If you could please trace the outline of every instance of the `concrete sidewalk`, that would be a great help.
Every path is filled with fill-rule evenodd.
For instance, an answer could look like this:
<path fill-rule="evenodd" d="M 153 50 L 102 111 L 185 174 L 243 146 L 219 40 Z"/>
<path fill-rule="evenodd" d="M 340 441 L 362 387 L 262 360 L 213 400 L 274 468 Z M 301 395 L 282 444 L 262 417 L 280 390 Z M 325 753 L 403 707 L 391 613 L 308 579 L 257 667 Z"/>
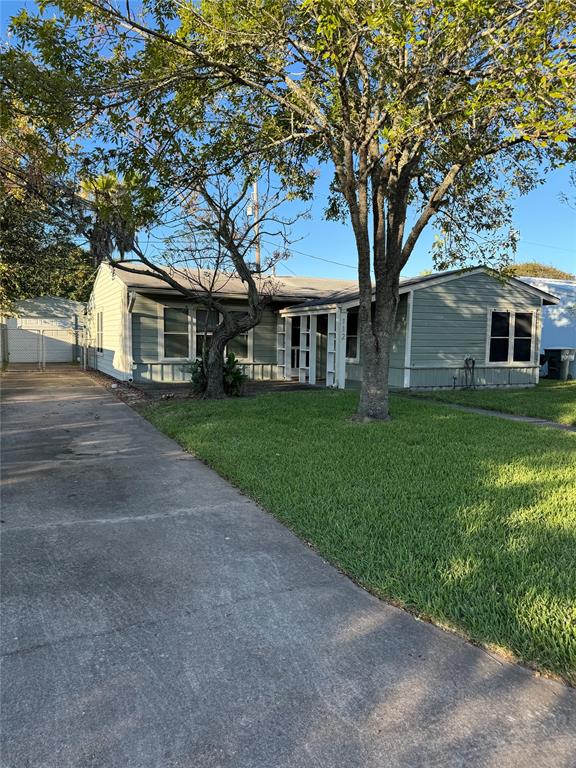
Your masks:
<path fill-rule="evenodd" d="M 7 768 L 412 768 L 437 766 L 471 768 L 574 768 L 576 764 L 576 692 L 490 655 L 370 596 L 336 571 L 267 514 L 81 372 L 11 373 L 2 380 L 4 398 L 2 584 L 2 767 Z"/>
<path fill-rule="evenodd" d="M 571 432 L 576 432 L 576 426 L 556 422 L 537 417 L 515 414 L 510 413 L 498 410 L 464 405 L 446 400 L 442 400 L 431 397 L 424 394 L 401 394 L 400 396 L 406 399 L 424 401 L 431 405 L 442 406 L 466 412 L 512 421 Z"/>

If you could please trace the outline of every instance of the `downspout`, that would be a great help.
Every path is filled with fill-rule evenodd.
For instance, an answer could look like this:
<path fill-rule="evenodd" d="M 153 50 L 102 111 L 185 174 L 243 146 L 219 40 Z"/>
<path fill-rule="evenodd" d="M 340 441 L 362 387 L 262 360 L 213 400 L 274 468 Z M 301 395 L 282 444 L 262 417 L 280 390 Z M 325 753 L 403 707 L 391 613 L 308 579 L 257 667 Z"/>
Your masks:
<path fill-rule="evenodd" d="M 135 301 L 136 295 L 133 291 L 128 291 L 127 302 L 126 324 L 125 341 L 125 358 L 127 362 L 128 371 L 127 372 L 127 381 L 132 382 L 134 365 L 133 360 L 132 335 L 132 312 Z"/>
<path fill-rule="evenodd" d="M 540 380 L 540 360 L 541 342 L 543 319 L 543 311 L 544 301 L 541 297 L 540 306 L 536 313 L 535 325 L 536 337 L 534 345 L 534 358 L 531 363 L 536 366 L 535 371 L 535 384 L 538 384 Z"/>
<path fill-rule="evenodd" d="M 340 389 L 345 389 L 346 375 L 346 343 L 347 321 L 347 310 L 339 306 L 336 308 L 336 386 Z"/>

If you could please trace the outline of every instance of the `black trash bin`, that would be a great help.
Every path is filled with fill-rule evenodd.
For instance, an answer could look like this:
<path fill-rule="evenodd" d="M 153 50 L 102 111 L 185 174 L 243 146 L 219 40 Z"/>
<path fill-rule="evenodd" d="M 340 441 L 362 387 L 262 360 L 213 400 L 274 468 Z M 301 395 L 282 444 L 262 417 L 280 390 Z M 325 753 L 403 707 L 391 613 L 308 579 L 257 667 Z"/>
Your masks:
<path fill-rule="evenodd" d="M 570 364 L 575 358 L 576 352 L 576 348 L 546 348 L 545 353 L 548 364 L 548 377 L 557 380 L 567 381 L 568 377 Z"/>

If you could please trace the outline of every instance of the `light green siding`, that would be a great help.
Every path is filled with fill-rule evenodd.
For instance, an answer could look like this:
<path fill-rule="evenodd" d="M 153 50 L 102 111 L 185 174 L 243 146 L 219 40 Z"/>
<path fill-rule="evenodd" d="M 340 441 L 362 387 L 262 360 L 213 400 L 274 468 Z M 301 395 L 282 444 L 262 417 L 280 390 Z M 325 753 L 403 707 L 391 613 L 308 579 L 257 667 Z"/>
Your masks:
<path fill-rule="evenodd" d="M 161 358 L 161 351 L 159 347 L 159 319 L 162 308 L 165 304 L 160 300 L 137 293 L 132 309 L 132 345 L 133 359 L 135 363 L 150 362 L 158 362 Z"/>
<path fill-rule="evenodd" d="M 474 373 L 474 384 L 478 387 L 517 386 L 527 386 L 536 383 L 536 369 L 532 367 L 492 366 L 476 366 Z M 410 374 L 410 385 L 412 389 L 425 388 L 433 388 L 462 387 L 469 386 L 472 382 L 468 373 L 468 379 L 463 366 L 451 366 L 449 367 L 438 367 L 412 368 Z"/>
<path fill-rule="evenodd" d="M 182 361 L 163 361 L 162 336 L 164 306 L 188 306 L 192 311 L 200 306 L 170 297 L 155 295 L 136 294 L 132 308 L 132 351 L 134 363 L 134 380 L 139 381 L 172 382 L 185 381 L 189 379 L 189 373 Z M 266 307 L 261 323 L 252 330 L 253 363 L 265 364 L 265 368 L 254 372 L 254 376 L 269 376 L 271 372 L 270 367 L 276 365 L 276 329 L 277 317 L 275 311 L 270 307 Z M 229 300 L 225 304 L 227 308 L 242 312 L 246 307 L 246 302 Z"/>
<path fill-rule="evenodd" d="M 537 359 L 523 367 L 487 365 L 486 357 L 489 315 L 491 308 L 539 311 L 541 302 L 540 298 L 521 286 L 507 283 L 483 273 L 471 273 L 455 279 L 431 285 L 414 291 L 411 354 L 411 388 L 465 386 L 464 360 L 468 355 L 476 360 L 475 384 L 482 386 L 517 385 L 536 383 L 538 374 Z M 535 346 L 536 354 L 539 347 L 537 342 Z"/>
<path fill-rule="evenodd" d="M 267 307 L 264 311 L 262 319 L 258 326 L 254 327 L 254 341 L 253 345 L 254 353 L 254 362 L 263 363 L 276 363 L 276 357 L 277 353 L 276 348 L 277 314 L 271 307 Z"/>
<path fill-rule="evenodd" d="M 468 355 L 476 360 L 475 380 L 476 386 L 515 386 L 530 385 L 538 381 L 539 317 L 542 300 L 527 287 L 504 282 L 483 272 L 471 272 L 456 278 L 422 285 L 413 291 L 411 335 L 407 333 L 409 297 L 403 293 L 398 309 L 392 349 L 389 382 L 392 388 L 404 388 L 407 373 L 412 388 L 465 386 L 468 382 L 464 368 L 464 360 Z M 134 379 L 142 381 L 184 381 L 189 377 L 181 361 L 162 361 L 162 319 L 164 306 L 186 306 L 185 301 L 166 296 L 137 294 L 132 307 L 132 345 L 134 364 Z M 536 311 L 536 335 L 533 360 L 527 365 L 487 365 L 486 356 L 489 312 L 492 308 Z M 275 307 L 269 305 L 264 311 L 262 321 L 253 329 L 251 340 L 252 364 L 250 370 L 256 378 L 276 378 L 276 343 L 278 314 Z M 355 363 L 346 363 L 346 380 L 351 386 L 362 381 L 362 359 Z M 228 308 L 242 311 L 246 305 L 243 301 L 229 301 Z M 406 368 L 406 337 L 411 338 L 409 372 Z M 318 375 L 321 380 L 324 361 L 321 350 L 318 362 Z M 192 311 L 195 304 L 188 304 Z"/>
<path fill-rule="evenodd" d="M 90 362 L 91 366 L 114 378 L 125 379 L 130 376 L 130 370 L 121 366 L 125 331 L 125 312 L 126 286 L 118 277 L 109 265 L 102 264 L 99 268 L 90 299 L 88 309 L 91 346 Z M 102 316 L 102 352 L 97 352 L 97 317 L 100 312 Z"/>
<path fill-rule="evenodd" d="M 407 313 L 407 295 L 401 295 L 396 317 L 396 326 L 392 346 L 390 362 L 389 385 L 394 388 L 398 388 L 403 386 L 403 376 L 405 360 L 406 331 Z M 346 363 L 346 380 L 360 382 L 362 379 L 362 364 L 360 359 L 358 363 Z"/>

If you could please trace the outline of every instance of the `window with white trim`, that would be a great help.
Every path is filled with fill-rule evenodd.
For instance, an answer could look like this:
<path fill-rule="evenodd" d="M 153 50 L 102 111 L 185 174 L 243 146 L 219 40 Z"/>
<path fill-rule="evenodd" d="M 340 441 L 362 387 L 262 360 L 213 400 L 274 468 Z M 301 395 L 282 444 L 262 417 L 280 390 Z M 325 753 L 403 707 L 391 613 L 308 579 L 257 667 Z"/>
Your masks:
<path fill-rule="evenodd" d="M 359 315 L 357 310 L 350 310 L 347 312 L 346 335 L 346 353 L 345 355 L 347 362 L 358 362 L 359 356 L 359 340 L 358 335 Z"/>
<path fill-rule="evenodd" d="M 163 314 L 163 355 L 164 359 L 185 359 L 189 358 L 189 334 L 188 311 L 186 307 L 164 307 Z"/>
<path fill-rule="evenodd" d="M 213 332 L 219 324 L 220 320 L 219 313 L 213 310 L 196 309 L 196 325 L 195 348 L 196 358 L 202 358 L 205 351 L 207 352 Z"/>
<path fill-rule="evenodd" d="M 490 322 L 490 334 L 488 354 L 488 362 L 508 364 L 517 363 L 530 363 L 533 358 L 533 349 L 535 322 L 535 313 L 531 311 L 495 310 L 491 311 Z"/>
<path fill-rule="evenodd" d="M 97 353 L 103 353 L 103 312 L 99 311 L 96 315 L 96 349 Z"/>

